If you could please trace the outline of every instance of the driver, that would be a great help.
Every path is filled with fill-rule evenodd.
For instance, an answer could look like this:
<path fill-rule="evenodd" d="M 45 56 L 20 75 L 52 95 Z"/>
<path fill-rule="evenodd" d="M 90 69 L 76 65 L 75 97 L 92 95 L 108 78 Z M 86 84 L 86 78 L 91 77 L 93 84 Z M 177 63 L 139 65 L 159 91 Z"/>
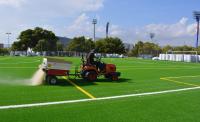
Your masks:
<path fill-rule="evenodd" d="M 95 61 L 94 58 L 95 60 L 95 55 L 96 49 L 92 49 L 94 50 L 91 50 L 89 54 L 87 56 L 87 64 L 91 65 L 95 65 L 100 71 L 100 72 L 104 71 L 105 67 L 105 64 L 99 61 Z"/>
<path fill-rule="evenodd" d="M 95 65 L 96 64 L 94 60 L 95 56 L 95 49 L 94 49 L 92 50 L 91 50 L 89 54 L 87 56 L 87 63 L 93 65 Z"/>

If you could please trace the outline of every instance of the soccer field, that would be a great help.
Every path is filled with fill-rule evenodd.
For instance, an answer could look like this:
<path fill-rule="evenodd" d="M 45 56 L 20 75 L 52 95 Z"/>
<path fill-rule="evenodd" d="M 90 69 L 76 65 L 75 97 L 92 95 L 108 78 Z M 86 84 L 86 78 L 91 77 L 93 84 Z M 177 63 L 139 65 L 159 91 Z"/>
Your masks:
<path fill-rule="evenodd" d="M 46 85 L 36 86 L 29 86 L 20 84 L 31 78 L 41 63 L 43 57 L 0 57 L 0 121 L 13 121 L 17 122 L 26 121 L 86 121 L 88 122 L 117 121 L 150 121 L 154 122 L 165 121 L 183 122 L 200 121 L 200 101 L 200 64 L 194 63 L 170 62 L 145 60 L 132 58 L 116 59 L 111 58 L 102 60 L 108 63 L 112 63 L 117 65 L 117 70 L 122 73 L 120 80 L 112 82 L 102 77 L 95 82 L 87 82 L 80 79 L 75 79 L 72 77 L 68 80 L 60 76 L 60 83 L 55 86 Z M 75 66 L 80 65 L 80 58 L 63 58 L 66 60 L 73 62 L 72 73 L 74 72 Z M 74 86 L 69 82 L 73 82 Z M 94 96 L 93 100 L 90 96 Z M 20 107 L 17 105 L 24 105 Z"/>

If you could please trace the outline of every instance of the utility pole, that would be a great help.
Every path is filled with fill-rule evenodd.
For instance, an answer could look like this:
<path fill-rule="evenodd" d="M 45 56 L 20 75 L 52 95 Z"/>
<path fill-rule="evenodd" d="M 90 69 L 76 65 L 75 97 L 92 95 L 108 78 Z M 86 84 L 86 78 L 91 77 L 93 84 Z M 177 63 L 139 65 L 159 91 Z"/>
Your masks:
<path fill-rule="evenodd" d="M 93 38 L 94 42 L 96 39 L 96 29 L 97 19 L 93 19 L 92 23 L 94 26 L 94 32 L 93 35 L 94 33 Z"/>
<path fill-rule="evenodd" d="M 197 22 L 197 35 L 196 44 L 196 48 L 198 48 L 198 47 L 199 43 L 198 45 L 199 41 L 199 25 L 200 15 L 200 11 L 194 11 L 194 16 Z"/>
<path fill-rule="evenodd" d="M 7 42 L 8 46 L 7 46 L 9 49 L 10 45 L 9 47 L 10 41 L 9 43 L 10 39 L 10 35 L 13 33 L 8 32 L 6 33 L 7 37 Z"/>

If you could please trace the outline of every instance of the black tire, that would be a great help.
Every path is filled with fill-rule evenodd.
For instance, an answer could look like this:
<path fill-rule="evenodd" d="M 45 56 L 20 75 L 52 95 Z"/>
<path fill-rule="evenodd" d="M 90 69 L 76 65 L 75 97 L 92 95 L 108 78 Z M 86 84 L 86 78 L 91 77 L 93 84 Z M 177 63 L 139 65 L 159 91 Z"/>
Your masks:
<path fill-rule="evenodd" d="M 104 77 L 112 81 L 116 81 L 120 78 L 115 74 L 106 74 Z"/>
<path fill-rule="evenodd" d="M 94 71 L 88 71 L 87 73 L 86 71 L 85 77 L 87 80 L 92 82 L 97 80 L 97 73 Z"/>
<path fill-rule="evenodd" d="M 112 81 L 116 81 L 119 80 L 118 76 L 116 75 L 112 75 L 111 79 Z"/>
<path fill-rule="evenodd" d="M 48 84 L 52 85 L 56 85 L 57 84 L 57 80 L 56 76 L 48 76 L 47 75 L 46 80 L 48 83 Z"/>
<path fill-rule="evenodd" d="M 105 77 L 103 78 L 110 79 L 111 76 L 109 74 L 105 74 L 104 76 Z"/>

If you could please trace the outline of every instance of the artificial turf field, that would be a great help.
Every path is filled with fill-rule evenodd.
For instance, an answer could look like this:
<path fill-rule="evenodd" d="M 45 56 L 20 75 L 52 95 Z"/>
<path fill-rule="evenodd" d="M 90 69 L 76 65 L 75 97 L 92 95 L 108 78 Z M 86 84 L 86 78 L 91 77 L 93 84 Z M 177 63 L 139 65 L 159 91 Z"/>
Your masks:
<path fill-rule="evenodd" d="M 70 121 L 98 122 L 107 121 L 149 121 L 156 122 L 160 121 L 189 122 L 196 122 L 200 121 L 200 89 L 193 89 L 195 90 L 182 91 L 160 94 L 156 94 L 144 96 L 139 96 L 105 100 L 80 102 L 74 103 L 40 106 L 25 108 L 4 109 L 0 109 L 0 122 L 13 121 L 17 122 L 28 121 Z M 145 60 L 130 58 L 123 59 L 102 59 L 107 63 L 112 63 L 117 65 L 117 68 L 122 74 L 120 81 L 111 82 L 103 78 L 101 78 L 95 82 L 88 82 L 70 77 L 70 80 L 96 98 L 133 94 L 136 94 L 162 91 L 198 87 L 200 86 L 200 64 L 194 63 L 172 62 L 168 62 Z M 39 64 L 41 63 L 42 57 L 0 57 L 0 107 L 2 106 L 37 103 L 53 102 L 60 101 L 90 99 L 87 95 L 83 93 L 63 78 L 60 78 L 60 83 L 56 86 L 43 85 L 39 86 L 29 86 L 18 84 L 17 83 L 26 79 L 30 79 L 37 69 Z M 80 64 L 80 58 L 64 58 L 67 60 L 73 62 L 73 70 L 75 66 Z"/>

